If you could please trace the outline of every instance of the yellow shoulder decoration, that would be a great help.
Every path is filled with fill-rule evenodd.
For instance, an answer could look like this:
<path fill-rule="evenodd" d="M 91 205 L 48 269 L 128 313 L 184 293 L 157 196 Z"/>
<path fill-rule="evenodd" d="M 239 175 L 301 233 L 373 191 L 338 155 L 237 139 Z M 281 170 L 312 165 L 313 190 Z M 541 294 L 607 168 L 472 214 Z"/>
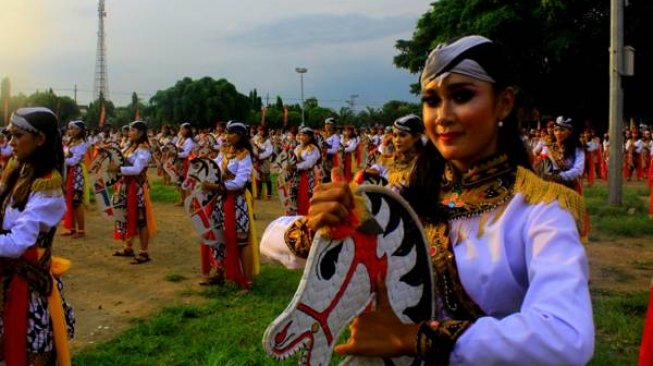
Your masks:
<path fill-rule="evenodd" d="M 31 191 L 34 192 L 43 192 L 48 191 L 57 190 L 61 191 L 63 183 L 63 179 L 59 172 L 54 169 L 51 173 L 41 178 L 36 179 L 32 184 Z"/>
<path fill-rule="evenodd" d="M 243 159 L 247 156 L 249 155 L 249 151 L 247 149 L 243 149 L 241 150 L 236 152 L 236 157 L 238 160 L 242 160 Z"/>
<path fill-rule="evenodd" d="M 556 200 L 562 208 L 566 210 L 572 215 L 576 222 L 582 241 L 586 242 L 589 231 L 589 219 L 584 200 L 576 191 L 557 183 L 545 181 L 529 170 L 522 167 L 518 167 L 514 189 L 515 193 L 521 193 L 528 204 L 550 203 Z"/>

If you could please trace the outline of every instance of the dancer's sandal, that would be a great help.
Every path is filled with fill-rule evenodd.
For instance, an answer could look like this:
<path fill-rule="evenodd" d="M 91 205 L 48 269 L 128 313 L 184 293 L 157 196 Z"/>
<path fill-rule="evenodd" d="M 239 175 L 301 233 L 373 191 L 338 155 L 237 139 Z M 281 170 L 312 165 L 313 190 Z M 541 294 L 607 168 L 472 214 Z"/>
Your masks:
<path fill-rule="evenodd" d="M 76 231 L 74 230 L 67 230 L 62 232 L 61 231 L 60 236 L 72 236 L 76 234 Z"/>
<path fill-rule="evenodd" d="M 129 248 L 125 248 L 121 250 L 119 250 L 113 253 L 113 256 L 122 257 L 134 257 L 135 255 L 134 250 Z"/>
<path fill-rule="evenodd" d="M 148 254 L 149 253 L 143 252 L 141 252 L 129 263 L 134 265 L 141 264 L 142 264 L 150 261 L 151 259 Z"/>

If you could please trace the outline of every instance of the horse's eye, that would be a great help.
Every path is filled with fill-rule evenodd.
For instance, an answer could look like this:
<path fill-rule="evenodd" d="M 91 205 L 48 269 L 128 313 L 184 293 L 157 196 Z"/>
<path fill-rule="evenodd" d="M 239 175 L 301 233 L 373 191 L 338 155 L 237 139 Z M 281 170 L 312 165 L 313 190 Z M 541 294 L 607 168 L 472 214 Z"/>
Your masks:
<path fill-rule="evenodd" d="M 319 263 L 319 273 L 323 279 L 328 280 L 335 274 L 336 266 L 338 259 L 340 253 L 343 247 L 343 243 L 341 241 L 339 244 L 327 250 L 322 257 Z"/>

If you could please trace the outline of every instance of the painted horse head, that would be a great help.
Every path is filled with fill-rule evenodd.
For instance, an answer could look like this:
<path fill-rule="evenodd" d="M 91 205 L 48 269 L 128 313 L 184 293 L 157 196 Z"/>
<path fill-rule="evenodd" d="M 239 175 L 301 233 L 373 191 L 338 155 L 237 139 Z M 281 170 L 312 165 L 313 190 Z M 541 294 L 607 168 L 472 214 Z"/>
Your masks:
<path fill-rule="evenodd" d="M 217 141 L 213 135 L 209 133 L 202 135 L 199 139 L 197 146 L 196 144 L 195 152 L 197 156 L 211 158 L 215 153 L 215 146 L 217 145 Z"/>
<path fill-rule="evenodd" d="M 272 162 L 271 167 L 271 172 L 277 174 L 284 172 L 287 166 L 296 164 L 296 157 L 292 149 L 288 146 L 284 146 L 276 157 L 276 159 Z"/>
<path fill-rule="evenodd" d="M 188 190 L 192 191 L 201 190 L 201 182 L 221 183 L 221 176 L 219 168 L 216 162 L 211 159 L 202 157 L 197 157 L 190 161 L 187 175 L 182 183 L 181 188 L 184 190 Z"/>
<path fill-rule="evenodd" d="M 107 186 L 111 186 L 119 180 L 120 176 L 116 173 L 109 173 L 107 170 L 108 166 L 112 163 L 118 166 L 124 165 L 125 159 L 117 143 L 110 143 L 100 148 L 96 157 L 93 161 L 90 168 L 90 173 L 97 175 L 102 179 Z"/>
<path fill-rule="evenodd" d="M 263 345 L 268 354 L 277 359 L 283 359 L 301 350 L 300 365 L 328 365 L 335 345 L 341 333 L 354 317 L 359 315 L 373 304 L 376 289 L 375 282 L 379 275 L 385 278 L 390 304 L 396 315 L 405 323 L 416 323 L 434 317 L 434 305 L 432 289 L 432 271 L 427 243 L 417 216 L 407 203 L 398 195 L 385 187 L 362 185 L 356 190 L 356 194 L 362 196 L 364 203 L 365 219 L 351 221 L 362 221 L 348 236 L 340 239 L 333 239 L 333 228 L 329 228 L 330 233 L 319 231 L 314 238 L 299 287 L 290 304 L 270 325 L 264 334 Z M 420 361 L 410 356 L 390 359 L 351 357 L 345 361 L 349 365 L 377 364 L 382 365 L 421 365 Z"/>
<path fill-rule="evenodd" d="M 173 143 L 169 142 L 161 146 L 162 160 L 166 161 L 170 160 L 174 162 L 177 158 L 178 150 L 177 146 Z"/>

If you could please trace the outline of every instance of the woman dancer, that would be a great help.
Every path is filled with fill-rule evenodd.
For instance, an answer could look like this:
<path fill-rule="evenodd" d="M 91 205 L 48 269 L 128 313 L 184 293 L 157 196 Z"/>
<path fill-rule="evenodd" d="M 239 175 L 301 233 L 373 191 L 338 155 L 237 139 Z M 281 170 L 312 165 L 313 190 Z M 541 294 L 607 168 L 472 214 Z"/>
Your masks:
<path fill-rule="evenodd" d="M 68 133 L 69 137 L 68 142 L 64 147 L 65 165 L 67 170 L 65 190 L 66 196 L 66 212 L 64 216 L 63 224 L 65 231 L 60 235 L 69 235 L 73 238 L 81 238 L 85 236 L 85 222 L 84 209 L 90 205 L 90 185 L 87 168 L 87 152 L 89 147 L 86 141 L 86 124 L 82 121 L 73 121 L 68 124 Z"/>
<path fill-rule="evenodd" d="M 336 347 L 336 353 L 388 357 L 404 355 L 417 356 L 430 365 L 585 365 L 593 354 L 594 330 L 588 284 L 588 262 L 581 242 L 584 214 L 583 199 L 574 191 L 559 184 L 543 181 L 531 171 L 526 148 L 521 140 L 515 119 L 511 115 L 516 94 L 509 81 L 511 74 L 494 43 L 481 36 L 468 36 L 438 47 L 429 55 L 421 77 L 424 125 L 429 141 L 419 158 L 409 185 L 404 194 L 421 219 L 431 246 L 437 309 L 436 318 L 416 324 L 403 324 L 389 307 L 384 279 L 377 280 L 380 307 L 353 320 L 349 342 Z M 323 226 L 344 223 L 354 205 L 350 190 L 345 183 L 322 185 L 313 198 L 305 227 L 316 230 Z"/>
<path fill-rule="evenodd" d="M 185 199 L 189 193 L 180 187 L 187 174 L 192 152 L 195 146 L 193 138 L 192 128 L 190 123 L 183 123 L 180 128 L 176 145 L 178 149 L 177 162 L 176 166 L 180 181 L 178 183 L 179 187 L 178 190 L 180 194 L 180 200 L 177 204 L 177 206 L 183 206 Z"/>
<path fill-rule="evenodd" d="M 560 115 L 555 122 L 554 131 L 555 141 L 552 145 L 544 146 L 539 160 L 535 162 L 536 168 L 543 179 L 559 183 L 571 188 L 582 194 L 582 183 L 581 179 L 584 171 L 585 159 L 585 153 L 582 147 L 578 133 L 573 127 L 571 119 Z"/>
<path fill-rule="evenodd" d="M 113 201 L 114 208 L 123 210 L 125 215 L 117 215 L 114 230 L 114 239 L 123 241 L 123 249 L 114 252 L 113 256 L 128 257 L 133 257 L 131 264 L 142 264 L 151 260 L 148 250 L 150 240 L 156 231 L 156 224 L 150 200 L 147 171 L 151 158 L 150 146 L 148 140 L 146 123 L 142 121 L 135 121 L 130 124 L 128 133 L 131 143 L 125 154 L 125 165 L 121 167 L 114 165 L 108 167 L 108 171 L 118 173 L 122 176 L 118 191 L 114 194 Z M 136 257 L 133 247 L 133 241 L 136 236 L 139 240 L 140 250 Z"/>
<path fill-rule="evenodd" d="M 226 279 L 234 282 L 244 288 L 251 286 L 253 276 L 258 274 L 258 250 L 251 205 L 251 194 L 245 187 L 252 173 L 251 146 L 246 125 L 239 121 L 229 121 L 226 127 L 226 133 L 224 145 L 219 155 L 215 160 L 219 167 L 222 175 L 222 185 L 203 181 L 202 186 L 204 190 L 211 190 L 218 191 L 222 194 L 221 203 L 214 211 L 218 233 L 218 247 L 213 251 L 217 262 L 223 264 Z"/>
<path fill-rule="evenodd" d="M 0 267 L 2 299 L 2 316 L 0 320 L 0 361 L 9 365 L 70 365 L 68 341 L 74 334 L 74 316 L 72 310 L 62 297 L 63 287 L 60 276 L 71 265 L 68 261 L 52 256 L 52 245 L 56 227 L 64 215 L 65 203 L 62 190 L 63 150 L 56 115 L 46 107 L 20 108 L 11 116 L 9 132 L 15 159 L 4 176 L 3 189 L 0 193 L 2 232 L 0 236 Z"/>
<path fill-rule="evenodd" d="M 377 174 L 388 180 L 388 186 L 397 192 L 401 192 L 407 186 L 417 158 L 423 147 L 422 139 L 422 135 L 424 128 L 421 118 L 416 115 L 412 114 L 397 119 L 393 124 L 393 142 L 395 149 L 392 155 L 381 156 L 377 162 L 367 172 L 373 174 Z"/>
<path fill-rule="evenodd" d="M 304 215 L 308 214 L 310 200 L 316 183 L 315 178 L 314 169 L 320 161 L 321 153 L 315 141 L 314 132 L 310 127 L 302 127 L 299 131 L 298 137 L 301 143 L 294 150 L 297 162 L 294 166 L 289 165 L 287 169 L 292 169 L 293 173 L 291 180 L 291 200 L 296 201 L 292 206 L 297 208 L 297 215 Z"/>
<path fill-rule="evenodd" d="M 259 126 L 257 135 L 254 137 L 253 142 L 256 147 L 255 151 L 256 153 L 256 172 L 257 177 L 256 181 L 258 194 L 257 198 L 262 198 L 262 193 L 263 183 L 265 183 L 266 189 L 267 199 L 270 199 L 272 194 L 272 185 L 270 175 L 271 158 L 273 153 L 273 146 L 269 137 L 268 129 L 263 126 Z"/>

